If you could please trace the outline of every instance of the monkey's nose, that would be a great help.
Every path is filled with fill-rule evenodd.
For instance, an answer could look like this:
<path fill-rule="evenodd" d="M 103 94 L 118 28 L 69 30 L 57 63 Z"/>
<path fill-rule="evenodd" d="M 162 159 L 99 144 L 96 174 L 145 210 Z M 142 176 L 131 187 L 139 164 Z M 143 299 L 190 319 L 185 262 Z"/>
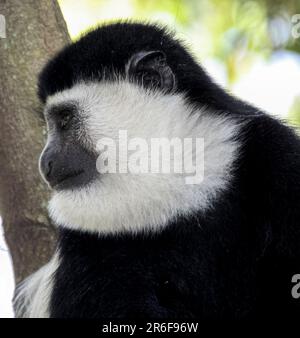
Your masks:
<path fill-rule="evenodd" d="M 97 176 L 96 165 L 96 158 L 95 154 L 88 151 L 80 145 L 74 143 L 63 146 L 49 144 L 44 150 L 40 158 L 40 171 L 44 179 L 52 189 L 57 190 L 69 189 L 85 185 Z"/>
<path fill-rule="evenodd" d="M 53 171 L 53 163 L 52 156 L 48 156 L 51 155 L 47 152 L 44 152 L 41 157 L 40 160 L 40 170 L 45 179 L 49 182 L 50 180 L 51 182 L 51 178 Z"/>
<path fill-rule="evenodd" d="M 58 151 L 54 151 L 50 149 L 52 148 L 47 148 L 42 155 L 40 159 L 40 170 L 43 177 L 50 187 L 56 190 L 60 190 L 77 186 L 81 185 L 91 178 L 86 174 L 84 164 L 87 168 L 89 158 L 82 156 L 79 159 L 79 154 L 71 151 L 64 150 Z"/>
<path fill-rule="evenodd" d="M 53 151 L 45 151 L 42 156 L 40 160 L 40 169 L 42 174 L 44 178 L 51 187 L 52 187 L 56 186 L 59 182 L 70 176 L 72 176 L 72 169 L 67 167 L 65 162 L 64 157 L 60 156 L 60 154 L 52 152 Z"/>

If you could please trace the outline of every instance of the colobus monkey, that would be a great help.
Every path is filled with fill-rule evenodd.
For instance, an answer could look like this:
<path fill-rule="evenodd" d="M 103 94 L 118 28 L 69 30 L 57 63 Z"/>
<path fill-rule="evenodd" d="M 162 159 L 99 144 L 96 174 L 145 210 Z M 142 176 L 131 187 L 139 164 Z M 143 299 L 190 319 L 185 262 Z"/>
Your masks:
<path fill-rule="evenodd" d="M 40 171 L 53 191 L 49 206 L 50 216 L 59 229 L 57 248 L 50 262 L 24 281 L 17 289 L 15 302 L 18 317 L 170 319 L 174 318 L 225 319 L 296 316 L 300 311 L 300 302 L 291 297 L 292 277 L 300 271 L 300 141 L 292 129 L 258 109 L 228 94 L 213 81 L 180 43 L 165 28 L 137 23 L 115 23 L 100 27 L 60 51 L 45 67 L 39 76 L 38 93 L 43 104 L 49 137 L 40 159 Z M 189 156 L 175 154 L 178 145 L 192 144 L 187 153 L 192 159 L 188 169 L 202 167 L 195 182 L 187 182 L 194 178 L 184 170 L 161 171 L 163 153 L 159 155 L 159 170 L 131 170 L 127 167 L 149 166 L 153 155 L 147 147 L 153 140 L 171 140 L 173 147 L 168 163 L 176 165 Z M 119 149 L 108 156 L 109 143 L 117 148 L 121 134 L 128 142 L 127 155 Z"/>

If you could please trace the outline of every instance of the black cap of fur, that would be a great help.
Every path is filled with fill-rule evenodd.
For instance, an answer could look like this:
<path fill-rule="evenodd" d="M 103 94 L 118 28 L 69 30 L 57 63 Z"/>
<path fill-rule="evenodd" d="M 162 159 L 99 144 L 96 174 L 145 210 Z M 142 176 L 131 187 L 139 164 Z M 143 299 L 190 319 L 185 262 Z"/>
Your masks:
<path fill-rule="evenodd" d="M 127 62 L 133 54 L 142 51 L 161 50 L 166 54 L 168 63 L 176 77 L 178 91 L 185 92 L 188 98 L 193 102 L 211 105 L 215 108 L 226 112 L 230 107 L 231 112 L 245 110 L 253 110 L 252 108 L 234 99 L 212 81 L 202 68 L 198 65 L 186 50 L 166 29 L 153 25 L 134 23 L 116 23 L 100 27 L 90 32 L 76 42 L 67 46 L 48 62 L 39 77 L 38 94 L 41 101 L 45 102 L 48 96 L 71 87 L 80 80 L 102 81 L 104 68 L 106 73 L 114 71 L 119 74 L 124 75 Z"/>

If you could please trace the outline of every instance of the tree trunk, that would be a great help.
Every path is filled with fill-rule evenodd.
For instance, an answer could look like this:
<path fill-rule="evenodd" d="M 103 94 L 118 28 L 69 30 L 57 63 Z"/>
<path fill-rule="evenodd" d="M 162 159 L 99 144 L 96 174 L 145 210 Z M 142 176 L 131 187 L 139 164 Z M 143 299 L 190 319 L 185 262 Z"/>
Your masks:
<path fill-rule="evenodd" d="M 44 128 L 42 120 L 37 111 L 39 104 L 36 94 L 36 78 L 43 65 L 55 52 L 69 41 L 66 25 L 58 4 L 56 0 L 43 0 L 39 1 L 31 0 L 0 0 L 0 14 L 4 15 L 6 20 L 6 38 L 0 38 L 0 133 L 1 137 L 0 146 L 0 215 L 2 216 L 6 239 L 12 255 L 16 282 L 18 282 L 48 261 L 54 247 L 55 231 L 48 218 L 46 207 L 49 194 L 46 184 L 42 182 L 38 170 L 38 159 L 44 143 Z"/>

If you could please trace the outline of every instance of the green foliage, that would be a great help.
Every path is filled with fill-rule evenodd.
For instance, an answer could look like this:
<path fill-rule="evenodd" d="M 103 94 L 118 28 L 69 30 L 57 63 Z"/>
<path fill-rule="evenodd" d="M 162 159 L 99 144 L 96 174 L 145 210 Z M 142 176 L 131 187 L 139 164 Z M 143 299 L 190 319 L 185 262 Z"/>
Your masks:
<path fill-rule="evenodd" d="M 289 120 L 292 125 L 299 126 L 300 128 L 300 96 L 299 96 L 297 97 L 296 97 L 293 104 L 289 114 Z"/>

